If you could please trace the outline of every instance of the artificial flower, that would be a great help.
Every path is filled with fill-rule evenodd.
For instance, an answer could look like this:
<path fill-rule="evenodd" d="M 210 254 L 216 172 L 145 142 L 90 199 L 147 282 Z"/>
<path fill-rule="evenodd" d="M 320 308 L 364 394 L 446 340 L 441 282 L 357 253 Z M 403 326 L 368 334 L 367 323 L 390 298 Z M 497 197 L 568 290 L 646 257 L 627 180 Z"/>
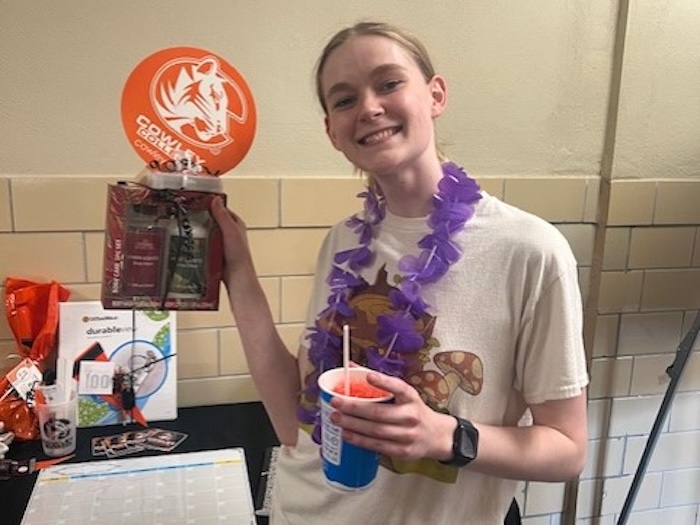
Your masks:
<path fill-rule="evenodd" d="M 387 355 L 380 354 L 379 349 L 375 347 L 371 347 L 366 350 L 367 363 L 368 367 L 390 376 L 400 377 L 402 375 L 405 364 L 404 359 L 395 358 L 391 358 Z"/>
<path fill-rule="evenodd" d="M 398 261 L 398 268 L 402 275 L 398 288 L 388 293 L 393 313 L 377 316 L 376 342 L 382 346 L 364 349 L 368 367 L 393 376 L 403 377 L 409 356 L 425 347 L 426 342 L 418 326 L 418 320 L 426 313 L 429 306 L 421 297 L 422 286 L 437 282 L 462 255 L 462 250 L 452 238 L 474 214 L 474 205 L 481 197 L 479 185 L 456 164 L 448 162 L 442 165 L 443 177 L 438 184 L 438 191 L 433 198 L 434 209 L 426 220 L 431 232 L 418 241 L 419 255 L 407 254 Z M 315 371 L 305 378 L 305 389 L 302 394 L 297 417 L 302 424 L 314 424 L 312 438 L 319 444 L 321 437 L 317 379 L 322 371 L 342 365 L 342 339 L 331 332 L 331 327 L 340 327 L 355 315 L 348 301 L 354 290 L 359 290 L 365 281 L 358 274 L 374 262 L 374 253 L 371 248 L 376 226 L 382 222 L 386 213 L 386 203 L 379 187 L 373 186 L 357 195 L 364 199 L 363 216 L 354 215 L 344 223 L 358 236 L 358 247 L 335 253 L 333 266 L 326 281 L 330 289 L 327 305 L 316 318 L 327 320 L 325 328 L 318 320 L 307 336 L 310 343 L 308 357 Z"/>
<path fill-rule="evenodd" d="M 378 342 L 389 352 L 393 351 L 400 353 L 413 352 L 419 350 L 424 346 L 424 339 L 416 329 L 416 319 L 412 316 L 399 313 L 394 315 L 382 315 L 378 316 L 377 321 L 378 326 L 377 333 Z"/>

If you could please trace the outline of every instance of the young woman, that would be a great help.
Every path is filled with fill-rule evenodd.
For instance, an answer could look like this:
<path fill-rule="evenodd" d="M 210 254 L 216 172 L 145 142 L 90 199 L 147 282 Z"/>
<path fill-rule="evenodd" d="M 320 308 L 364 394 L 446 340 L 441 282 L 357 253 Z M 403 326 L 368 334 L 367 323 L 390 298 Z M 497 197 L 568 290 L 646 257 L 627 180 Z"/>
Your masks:
<path fill-rule="evenodd" d="M 562 481 L 577 476 L 583 467 L 587 440 L 585 387 L 588 381 L 581 335 L 582 313 L 575 260 L 567 243 L 554 227 L 485 193 L 455 164 L 443 161 L 437 149 L 434 123 L 447 107 L 446 79 L 435 73 L 423 46 L 411 36 L 382 23 L 361 23 L 340 32 L 327 44 L 316 69 L 318 96 L 325 113 L 325 126 L 331 144 L 370 179 L 363 212 L 333 227 L 321 248 L 306 330 L 296 359 L 284 346 L 277 333 L 248 249 L 244 222 L 217 201 L 212 210 L 225 235 L 225 282 L 252 376 L 282 444 L 273 500 L 273 524 L 501 524 L 520 480 Z M 333 421 L 342 427 L 344 439 L 382 454 L 382 466 L 373 486 L 353 495 L 329 486 L 324 479 L 319 451 L 317 376 L 324 370 L 341 365 L 340 327 L 350 324 L 352 360 L 382 373 L 370 374 L 371 383 L 394 394 L 394 404 L 363 404 L 335 398 Z"/>

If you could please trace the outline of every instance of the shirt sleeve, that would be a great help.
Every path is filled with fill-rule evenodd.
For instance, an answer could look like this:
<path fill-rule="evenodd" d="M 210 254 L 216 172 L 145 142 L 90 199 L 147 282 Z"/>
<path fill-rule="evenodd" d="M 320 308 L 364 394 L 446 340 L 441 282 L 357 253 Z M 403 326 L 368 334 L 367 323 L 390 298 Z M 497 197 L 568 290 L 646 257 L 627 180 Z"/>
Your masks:
<path fill-rule="evenodd" d="M 527 404 L 538 404 L 546 401 L 564 399 L 578 396 L 589 382 L 583 340 L 583 318 L 581 294 L 577 275 L 576 262 L 571 253 L 555 256 L 551 273 L 556 277 L 540 291 L 533 292 L 534 299 L 523 316 L 516 355 L 516 386 L 522 393 Z"/>

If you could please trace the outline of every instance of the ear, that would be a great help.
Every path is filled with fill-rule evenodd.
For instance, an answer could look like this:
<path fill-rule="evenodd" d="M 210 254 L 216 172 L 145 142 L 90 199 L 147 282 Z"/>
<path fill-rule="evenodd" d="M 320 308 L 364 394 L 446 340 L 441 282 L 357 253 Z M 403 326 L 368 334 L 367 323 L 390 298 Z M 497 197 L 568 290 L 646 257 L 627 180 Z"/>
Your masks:
<path fill-rule="evenodd" d="M 432 100 L 431 115 L 434 118 L 440 116 L 445 109 L 447 104 L 447 88 L 445 80 L 441 75 L 434 75 L 429 84 L 430 91 Z"/>
<path fill-rule="evenodd" d="M 327 117 L 328 116 L 324 117 L 324 124 L 326 133 L 330 141 L 335 149 L 340 151 L 340 149 L 337 143 L 336 138 L 330 126 L 329 118 Z"/>

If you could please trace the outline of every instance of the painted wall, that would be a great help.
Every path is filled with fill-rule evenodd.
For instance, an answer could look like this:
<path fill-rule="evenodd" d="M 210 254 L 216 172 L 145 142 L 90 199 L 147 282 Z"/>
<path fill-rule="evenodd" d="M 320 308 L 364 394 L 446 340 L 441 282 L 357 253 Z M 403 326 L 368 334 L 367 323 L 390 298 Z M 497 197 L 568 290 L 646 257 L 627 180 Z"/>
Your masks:
<path fill-rule="evenodd" d="M 700 62 L 700 2 L 693 0 L 673 0 L 665 3 L 652 0 L 635 0 L 630 2 L 629 19 L 624 57 L 616 148 L 613 174 L 613 178 L 700 177 Z"/>
<path fill-rule="evenodd" d="M 329 146 L 322 126 L 322 115 L 314 98 L 312 67 L 326 39 L 342 26 L 363 18 L 384 18 L 409 28 L 424 40 L 438 68 L 449 80 L 451 108 L 441 120 L 441 137 L 450 155 L 463 161 L 471 171 L 483 174 L 597 174 L 604 131 L 616 2 L 610 0 L 580 3 L 541 0 L 488 2 L 361 1 L 345 3 L 310 0 L 292 4 L 276 0 L 119 2 L 70 0 L 59 3 L 42 0 L 31 2 L 3 2 L 0 8 L 0 29 L 2 33 L 0 86 L 2 115 L 0 122 L 0 173 L 63 174 L 130 174 L 140 170 L 140 159 L 133 153 L 122 132 L 119 109 L 122 86 L 133 67 L 152 52 L 178 44 L 211 49 L 234 65 L 250 83 L 259 109 L 259 131 L 249 156 L 231 175 L 277 176 L 281 173 L 349 174 L 345 160 Z"/>

